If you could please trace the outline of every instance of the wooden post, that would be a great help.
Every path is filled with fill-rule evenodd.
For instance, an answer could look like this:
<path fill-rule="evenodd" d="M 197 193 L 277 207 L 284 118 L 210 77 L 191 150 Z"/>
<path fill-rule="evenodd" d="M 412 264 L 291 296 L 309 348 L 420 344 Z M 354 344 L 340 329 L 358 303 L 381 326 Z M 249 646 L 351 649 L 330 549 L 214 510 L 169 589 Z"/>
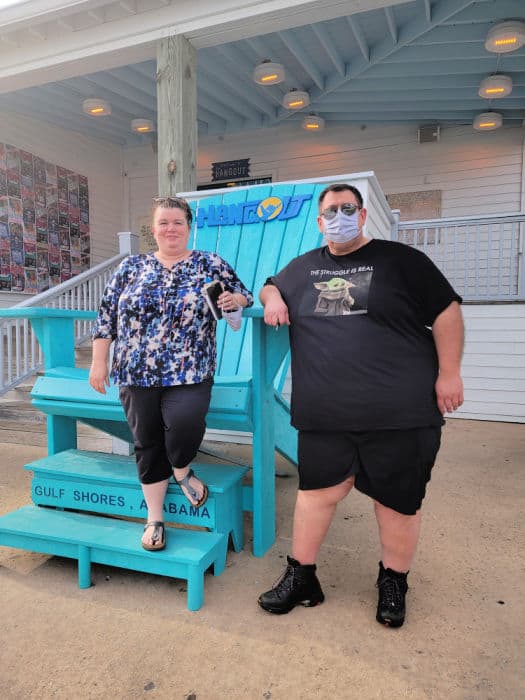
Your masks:
<path fill-rule="evenodd" d="M 197 118 L 196 50 L 184 36 L 173 36 L 159 40 L 157 47 L 157 103 L 158 115 L 157 119 L 158 155 L 158 195 L 174 195 L 178 192 L 196 190 Z"/>

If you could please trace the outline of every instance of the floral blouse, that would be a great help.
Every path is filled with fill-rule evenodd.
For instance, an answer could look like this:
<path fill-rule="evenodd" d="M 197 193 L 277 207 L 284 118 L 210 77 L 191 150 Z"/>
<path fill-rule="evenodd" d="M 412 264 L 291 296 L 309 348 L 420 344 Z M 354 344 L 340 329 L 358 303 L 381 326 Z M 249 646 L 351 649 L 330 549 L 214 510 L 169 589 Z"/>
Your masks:
<path fill-rule="evenodd" d="M 214 376 L 216 365 L 216 344 L 215 340 L 216 322 L 207 305 L 203 292 L 204 285 L 214 280 L 222 281 L 226 290 L 242 294 L 247 298 L 249 307 L 253 304 L 253 296 L 240 280 L 230 265 L 217 254 L 195 250 L 186 258 L 167 270 L 153 253 L 126 257 L 122 262 L 105 289 L 92 337 L 115 340 L 111 376 L 116 385 L 154 387 L 199 383 Z"/>

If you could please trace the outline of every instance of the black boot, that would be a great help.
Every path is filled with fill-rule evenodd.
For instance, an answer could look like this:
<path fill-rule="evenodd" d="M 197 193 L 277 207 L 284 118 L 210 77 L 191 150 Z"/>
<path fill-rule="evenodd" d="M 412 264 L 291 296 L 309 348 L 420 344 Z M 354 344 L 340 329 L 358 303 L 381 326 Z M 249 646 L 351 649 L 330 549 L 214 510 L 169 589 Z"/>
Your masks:
<path fill-rule="evenodd" d="M 283 574 L 273 587 L 259 597 L 258 602 L 261 607 L 269 612 L 277 614 L 285 614 L 292 610 L 295 606 L 300 604 L 307 607 L 318 605 L 324 601 L 324 596 L 318 579 L 315 573 L 317 565 L 302 565 L 296 560 L 287 556 L 288 565 Z"/>
<path fill-rule="evenodd" d="M 379 564 L 379 572 L 376 585 L 379 591 L 376 619 L 379 623 L 393 627 L 398 627 L 402 626 L 405 618 L 405 596 L 408 589 L 407 580 L 407 573 L 400 573 L 388 568 L 384 568 L 381 561 Z"/>

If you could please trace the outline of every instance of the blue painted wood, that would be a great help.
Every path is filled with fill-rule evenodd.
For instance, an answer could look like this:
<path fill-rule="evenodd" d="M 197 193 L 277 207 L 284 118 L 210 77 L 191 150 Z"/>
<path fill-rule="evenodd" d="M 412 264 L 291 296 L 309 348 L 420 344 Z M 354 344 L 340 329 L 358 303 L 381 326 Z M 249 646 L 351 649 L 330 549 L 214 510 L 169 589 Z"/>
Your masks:
<path fill-rule="evenodd" d="M 48 452 L 52 454 L 76 446 L 76 419 L 126 441 L 132 442 L 132 438 L 118 394 L 118 386 L 108 386 L 105 396 L 90 388 L 87 379 L 89 371 L 79 368 L 58 367 L 51 370 L 43 377 L 38 378 L 31 393 L 33 405 L 48 415 Z M 251 379 L 243 377 L 225 377 L 216 379 L 212 392 L 212 398 L 206 424 L 211 428 L 222 429 L 235 429 L 241 431 L 252 431 L 253 427 L 251 419 Z"/>
<path fill-rule="evenodd" d="M 35 504 L 128 517 L 146 518 L 147 511 L 141 488 L 137 478 L 135 459 L 131 457 L 84 450 L 67 450 L 30 463 L 24 467 L 35 474 L 32 483 L 32 499 Z M 235 551 L 242 551 L 244 544 L 244 538 L 242 518 L 242 480 L 249 468 L 219 464 L 191 463 L 195 472 L 209 487 L 209 499 L 200 509 L 191 506 L 176 483 L 170 482 L 164 505 L 165 521 L 208 528 L 212 531 L 232 536 Z"/>
<path fill-rule="evenodd" d="M 91 585 L 91 562 L 188 580 L 187 605 L 190 610 L 196 611 L 202 606 L 204 591 L 204 573 L 212 565 L 215 576 L 222 572 L 226 555 L 227 537 L 221 534 L 172 528 L 166 528 L 166 549 L 150 553 L 140 546 L 143 524 L 110 518 L 30 506 L 26 506 L 0 517 L 0 545 L 18 548 L 76 559 L 79 563 L 78 572 L 79 587 L 86 588 Z"/>
<path fill-rule="evenodd" d="M 53 367 L 61 365 L 74 365 L 74 319 L 95 320 L 97 313 L 90 311 L 74 311 L 65 309 L 45 308 L 38 307 L 20 308 L 14 308 L 0 310 L 0 318 L 26 318 L 31 320 L 31 324 L 43 351 L 44 357 L 44 366 L 46 371 Z"/>
<path fill-rule="evenodd" d="M 243 506 L 253 512 L 254 554 L 261 556 L 274 541 L 274 453 L 276 449 L 295 462 L 297 451 L 296 431 L 289 425 L 289 406 L 281 395 L 284 368 L 278 378 L 280 368 L 288 351 L 288 331 L 284 328 L 276 332 L 264 326 L 262 310 L 257 302 L 256 307 L 244 311 L 245 320 L 241 331 L 235 333 L 222 322 L 218 323 L 218 366 L 207 423 L 210 428 L 253 432 L 253 489 L 243 488 Z M 305 197 L 297 217 L 219 226 L 193 227 L 191 240 L 194 247 L 219 253 L 234 266 L 242 280 L 257 294 L 267 277 L 275 273 L 295 256 L 319 245 L 319 234 L 314 222 L 316 198 L 323 185 L 291 184 L 264 186 L 207 197 L 191 207 L 228 205 L 234 202 L 259 202 L 269 196 L 280 197 L 284 211 L 291 198 Z M 77 378 L 87 385 L 82 389 L 72 382 L 78 377 L 63 369 L 74 365 L 70 354 L 62 355 L 53 347 L 71 336 L 67 326 L 78 313 L 59 310 L 23 309 L 34 322 L 37 335 L 53 359 L 46 363 L 46 376 L 35 384 L 33 400 L 48 416 L 48 440 L 52 454 L 76 445 L 76 420 L 80 420 L 118 436 L 129 435 L 117 395 L 109 393 L 105 399 L 88 388 L 85 376 Z M 61 376 L 69 380 L 64 386 L 54 381 Z"/>

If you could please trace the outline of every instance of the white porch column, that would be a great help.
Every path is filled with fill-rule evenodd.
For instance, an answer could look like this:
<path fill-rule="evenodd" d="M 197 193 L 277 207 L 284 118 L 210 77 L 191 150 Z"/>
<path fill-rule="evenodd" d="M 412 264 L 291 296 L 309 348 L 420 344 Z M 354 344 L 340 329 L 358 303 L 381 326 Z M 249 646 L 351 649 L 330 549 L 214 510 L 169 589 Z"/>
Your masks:
<path fill-rule="evenodd" d="M 158 195 L 174 195 L 179 192 L 196 190 L 197 117 L 196 50 L 184 36 L 178 35 L 159 40 L 157 47 L 157 101 L 158 115 L 157 119 L 158 153 Z"/>

